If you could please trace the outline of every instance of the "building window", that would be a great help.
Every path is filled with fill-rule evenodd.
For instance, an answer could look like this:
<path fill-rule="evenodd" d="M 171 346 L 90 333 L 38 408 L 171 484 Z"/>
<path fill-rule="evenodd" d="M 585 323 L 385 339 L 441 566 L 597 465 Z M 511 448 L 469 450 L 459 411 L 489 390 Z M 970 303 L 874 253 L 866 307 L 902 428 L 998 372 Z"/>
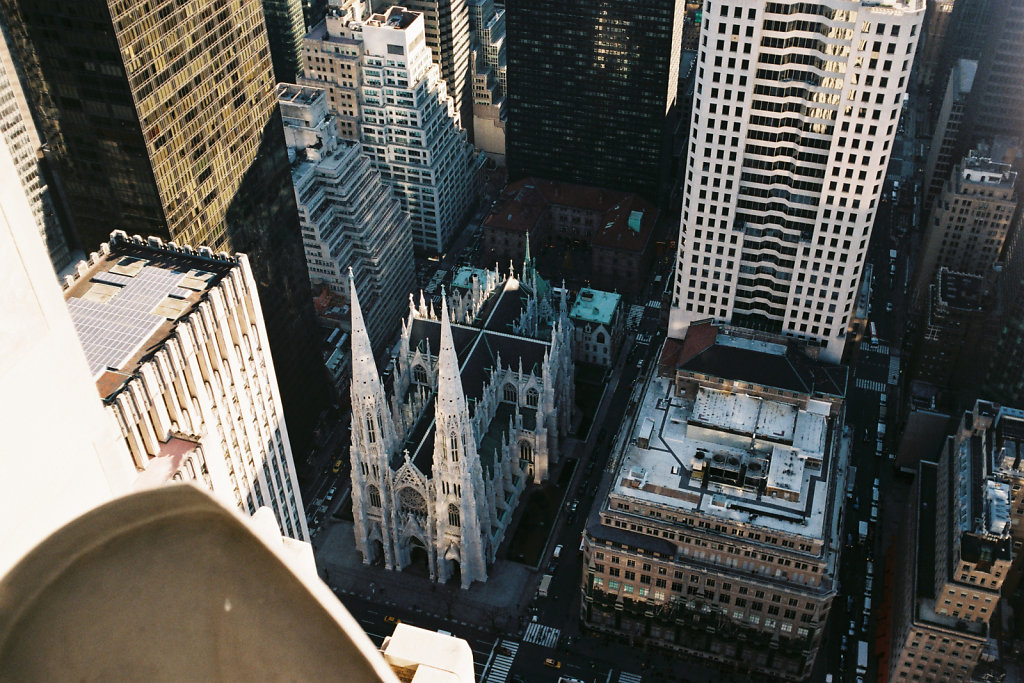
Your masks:
<path fill-rule="evenodd" d="M 533 463 L 532 445 L 528 442 L 524 441 L 520 443 L 520 459 L 527 462 Z"/>
<path fill-rule="evenodd" d="M 380 495 L 378 489 L 374 486 L 369 486 L 368 493 L 371 507 L 381 508 L 381 500 Z"/>
<path fill-rule="evenodd" d="M 449 525 L 455 527 L 460 527 L 460 515 L 459 508 L 453 504 L 449 504 L 448 511 Z"/>
<path fill-rule="evenodd" d="M 535 388 L 531 388 L 527 390 L 526 397 L 526 401 L 528 406 L 533 407 L 537 407 L 539 400 L 539 394 Z"/>
<path fill-rule="evenodd" d="M 425 385 L 428 384 L 427 374 L 425 369 L 420 365 L 416 364 L 413 369 L 413 378 L 416 383 Z"/>
<path fill-rule="evenodd" d="M 504 386 L 503 393 L 503 400 L 507 402 L 513 403 L 517 403 L 517 391 L 514 385 L 510 383 Z"/>
<path fill-rule="evenodd" d="M 450 455 L 452 462 L 458 462 L 459 454 L 459 443 L 457 434 L 453 431 L 450 436 L 449 443 L 449 449 Z"/>

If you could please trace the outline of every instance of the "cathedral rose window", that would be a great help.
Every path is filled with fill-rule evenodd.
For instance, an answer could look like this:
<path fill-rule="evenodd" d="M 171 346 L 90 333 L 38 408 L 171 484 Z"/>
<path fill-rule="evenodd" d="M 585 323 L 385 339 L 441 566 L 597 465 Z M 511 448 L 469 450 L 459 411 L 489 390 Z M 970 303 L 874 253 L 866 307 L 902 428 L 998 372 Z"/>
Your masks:
<path fill-rule="evenodd" d="M 403 513 L 421 516 L 427 516 L 427 505 L 425 500 L 422 495 L 413 489 L 408 487 L 400 489 L 398 497 L 400 509 Z"/>

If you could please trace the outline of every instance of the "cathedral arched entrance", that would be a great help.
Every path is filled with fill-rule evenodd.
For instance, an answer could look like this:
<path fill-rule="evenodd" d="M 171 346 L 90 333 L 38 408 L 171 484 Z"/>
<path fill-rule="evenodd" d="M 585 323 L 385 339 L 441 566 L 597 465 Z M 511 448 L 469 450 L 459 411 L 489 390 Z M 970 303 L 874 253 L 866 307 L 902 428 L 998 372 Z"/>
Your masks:
<path fill-rule="evenodd" d="M 431 575 L 429 561 L 429 554 L 425 545 L 419 538 L 412 536 L 409 541 L 410 549 L 409 564 L 402 570 L 412 574 L 429 578 Z"/>
<path fill-rule="evenodd" d="M 456 560 L 446 560 L 449 565 L 450 573 L 447 584 L 457 586 L 461 586 L 461 564 Z"/>
<path fill-rule="evenodd" d="M 385 558 L 384 547 L 382 541 L 378 539 L 372 539 L 369 548 L 370 558 L 370 564 L 377 567 L 384 566 L 385 562 Z"/>

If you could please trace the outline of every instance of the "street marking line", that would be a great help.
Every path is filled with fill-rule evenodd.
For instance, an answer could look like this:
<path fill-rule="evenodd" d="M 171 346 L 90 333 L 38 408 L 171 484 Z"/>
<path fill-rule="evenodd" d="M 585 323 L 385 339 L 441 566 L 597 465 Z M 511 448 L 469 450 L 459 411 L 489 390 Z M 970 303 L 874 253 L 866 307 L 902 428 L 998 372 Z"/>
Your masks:
<path fill-rule="evenodd" d="M 560 629 L 540 624 L 536 622 L 531 622 L 526 631 L 523 637 L 524 641 L 540 645 L 546 647 L 553 648 L 557 645 L 560 635 Z"/>

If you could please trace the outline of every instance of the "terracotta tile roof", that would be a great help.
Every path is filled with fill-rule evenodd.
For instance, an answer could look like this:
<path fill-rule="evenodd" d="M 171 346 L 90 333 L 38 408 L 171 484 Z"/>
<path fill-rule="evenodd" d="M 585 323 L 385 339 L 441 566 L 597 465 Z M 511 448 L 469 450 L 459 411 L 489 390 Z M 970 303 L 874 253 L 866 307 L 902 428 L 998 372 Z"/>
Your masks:
<path fill-rule="evenodd" d="M 593 239 L 594 246 L 643 252 L 650 240 L 659 215 L 657 208 L 637 195 L 570 183 L 550 181 L 540 178 L 530 177 L 508 184 L 484 222 L 484 226 L 494 229 L 516 232 L 538 231 L 538 224 L 547 217 L 548 207 L 557 206 L 597 211 L 603 214 Z M 638 225 L 638 230 L 630 227 L 631 216 Z"/>

